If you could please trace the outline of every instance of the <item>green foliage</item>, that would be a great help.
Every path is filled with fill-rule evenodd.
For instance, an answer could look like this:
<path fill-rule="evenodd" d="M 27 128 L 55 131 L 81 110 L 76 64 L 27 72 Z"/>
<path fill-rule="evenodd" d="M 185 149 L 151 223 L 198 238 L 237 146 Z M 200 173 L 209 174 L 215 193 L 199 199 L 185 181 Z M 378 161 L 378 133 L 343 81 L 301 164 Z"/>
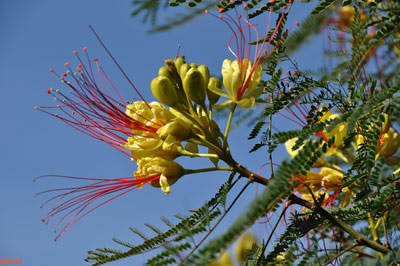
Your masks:
<path fill-rule="evenodd" d="M 275 174 L 275 175 L 263 193 L 252 201 L 246 210 L 233 224 L 225 233 L 209 242 L 193 256 L 185 262 L 185 265 L 205 265 L 211 260 L 215 258 L 215 254 L 224 249 L 230 244 L 252 224 L 261 216 L 276 209 L 278 205 L 292 189 L 293 185 L 288 181 L 294 173 L 303 174 L 312 167 L 312 166 L 319 157 L 313 156 L 320 148 L 322 141 L 321 139 L 314 141 L 308 141 L 295 157 L 289 162 L 284 161 Z M 309 159 L 302 160 L 307 157 Z"/>
<path fill-rule="evenodd" d="M 105 263 L 122 259 L 131 256 L 144 253 L 162 246 L 170 245 L 170 243 L 183 241 L 197 234 L 207 231 L 206 227 L 208 226 L 211 221 L 220 216 L 221 212 L 216 206 L 219 204 L 225 205 L 227 194 L 232 187 L 232 177 L 220 187 L 219 191 L 215 196 L 199 209 L 192 210 L 193 214 L 188 217 L 175 216 L 181 220 L 178 224 L 174 225 L 168 220 L 164 218 L 162 220 L 171 228 L 164 232 L 163 232 L 155 226 L 150 224 L 144 224 L 149 228 L 156 233 L 156 236 L 149 238 L 135 228 L 130 228 L 132 232 L 144 239 L 143 243 L 139 245 L 134 245 L 118 239 L 112 239 L 117 243 L 128 248 L 128 251 L 113 250 L 105 248 L 93 251 L 89 251 L 89 255 L 86 261 L 94 262 L 94 265 L 101 265 Z M 158 263 L 172 263 L 172 256 L 177 255 L 173 252 L 189 248 L 190 244 L 186 243 L 177 244 L 175 248 L 165 250 L 149 261 L 154 265 Z"/>
<path fill-rule="evenodd" d="M 311 13 L 312 14 L 317 14 L 322 12 L 329 8 L 336 0 L 321 0 L 320 2 L 314 9 Z"/>
<path fill-rule="evenodd" d="M 179 263 L 183 265 L 206 265 L 239 238 L 256 220 L 273 212 L 296 190 L 298 194 L 307 195 L 301 188 L 308 187 L 318 201 L 307 201 L 296 204 L 301 211 L 292 211 L 290 222 L 272 248 L 267 248 L 265 241 L 262 246 L 254 245 L 248 253 L 247 265 L 319 265 L 328 263 L 328 257 L 353 265 L 387 265 L 400 262 L 398 245 L 391 251 L 379 251 L 387 256 L 377 259 L 371 259 L 386 242 L 395 245 L 400 243 L 400 238 L 395 237 L 399 230 L 398 207 L 400 200 L 400 175 L 391 174 L 400 165 L 390 166 L 387 159 L 397 159 L 399 154 L 388 155 L 378 154 L 383 134 L 382 127 L 385 121 L 384 113 L 390 115 L 392 128 L 396 129 L 400 121 L 400 67 L 400 4 L 395 1 L 362 2 L 325 0 L 319 1 L 313 10 L 300 25 L 299 29 L 289 33 L 285 28 L 289 12 L 281 13 L 283 7 L 291 5 L 288 0 L 264 1 L 259 0 L 241 1 L 170 0 L 169 5 L 190 7 L 183 13 L 178 13 L 157 26 L 157 15 L 163 7 L 161 1 L 132 1 L 136 8 L 132 15 L 144 14 L 143 21 L 152 24 L 152 32 L 167 30 L 187 22 L 203 13 L 204 9 L 219 7 L 223 13 L 245 6 L 249 19 L 271 11 L 278 15 L 275 25 L 282 21 L 278 29 L 272 27 L 261 40 L 267 39 L 275 49 L 262 63 L 265 79 L 260 82 L 257 89 L 263 89 L 263 93 L 253 108 L 236 110 L 234 127 L 246 123 L 251 130 L 248 139 L 259 139 L 250 152 L 267 146 L 269 155 L 287 141 L 297 137 L 293 150 L 298 150 L 298 154 L 290 161 L 283 161 L 267 183 L 266 188 L 222 234 L 207 242 L 203 242 L 235 202 L 227 208 L 228 196 L 233 184 L 232 179 L 222 185 L 216 196 L 188 217 L 177 215 L 180 220 L 176 225 L 163 216 L 162 221 L 169 228 L 165 232 L 151 224 L 145 224 L 156 236 L 149 237 L 135 228 L 130 230 L 144 240 L 138 246 L 117 239 L 113 240 L 129 250 L 125 251 L 106 248 L 90 252 L 88 260 L 97 265 L 161 248 L 165 249 L 146 262 L 150 265 L 163 265 Z M 325 56 L 332 64 L 305 73 L 288 55 L 292 55 L 314 35 L 322 33 L 323 27 L 338 35 L 329 37 L 330 45 L 335 46 L 325 52 Z M 266 121 L 277 121 L 272 116 L 297 108 L 304 118 L 297 129 L 282 131 L 270 127 Z M 323 166 L 340 173 L 343 177 L 322 176 L 319 182 L 306 179 L 309 172 L 321 158 L 325 159 Z M 338 134 L 329 138 L 343 123 L 348 127 L 341 147 L 337 147 Z M 214 117 L 225 118 L 230 111 L 230 105 L 213 113 Z M 281 64 L 285 60 L 291 62 L 294 70 L 283 75 Z M 240 172 L 241 164 L 234 164 L 234 169 L 253 182 L 256 175 Z M 340 13 L 340 6 L 351 5 L 355 8 L 354 13 Z M 320 121 L 329 108 L 336 114 L 334 119 Z M 328 148 L 338 148 L 342 153 L 326 155 Z M 304 182 L 293 182 L 294 175 L 304 178 Z M 206 235 L 200 242 L 195 243 L 195 238 Z M 321 111 L 322 102 L 329 107 Z M 321 173 L 314 169 L 315 179 Z M 301 243 L 305 238 L 308 243 L 307 247 Z M 272 155 L 268 158 L 273 165 Z M 334 248 L 326 249 L 325 244 Z"/>

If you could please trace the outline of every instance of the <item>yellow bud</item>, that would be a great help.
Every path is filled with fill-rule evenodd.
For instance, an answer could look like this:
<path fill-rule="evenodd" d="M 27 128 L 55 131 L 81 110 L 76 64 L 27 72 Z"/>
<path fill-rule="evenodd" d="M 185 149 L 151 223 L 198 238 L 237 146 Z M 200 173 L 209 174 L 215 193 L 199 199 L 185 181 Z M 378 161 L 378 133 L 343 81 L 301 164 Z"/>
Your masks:
<path fill-rule="evenodd" d="M 166 66 L 161 66 L 163 67 L 160 67 L 158 72 L 158 76 L 162 76 L 167 78 L 172 82 L 173 82 L 173 78 L 171 73 Z"/>
<path fill-rule="evenodd" d="M 165 66 L 169 73 L 171 77 L 171 81 L 172 81 L 174 85 L 182 83 L 176 66 L 173 60 L 169 59 L 168 59 L 166 60 L 165 61 Z"/>
<path fill-rule="evenodd" d="M 185 62 L 184 57 L 176 57 L 174 60 L 175 65 L 177 70 L 179 70 L 181 67 Z"/>
<path fill-rule="evenodd" d="M 193 63 L 190 64 L 191 68 L 197 68 L 198 67 L 197 64 Z"/>
<path fill-rule="evenodd" d="M 185 63 L 185 64 L 182 65 L 179 69 L 179 73 L 182 80 L 183 81 L 187 73 L 191 67 L 190 65 Z"/>
<path fill-rule="evenodd" d="M 187 73 L 183 81 L 183 84 L 184 90 L 189 99 L 199 105 L 204 103 L 206 94 L 206 88 L 204 82 L 203 76 L 202 76 L 201 72 L 196 69 L 190 69 Z"/>
<path fill-rule="evenodd" d="M 211 105 L 215 105 L 214 104 L 219 101 L 220 95 L 217 94 L 211 91 L 214 89 L 217 90 L 221 90 L 221 83 L 219 79 L 215 77 L 211 77 L 209 80 L 207 93 L 208 99 Z"/>
<path fill-rule="evenodd" d="M 156 99 L 160 101 L 162 103 L 168 106 L 173 106 L 175 105 L 177 101 L 177 97 L 174 85 L 173 84 L 170 79 L 164 76 L 160 76 L 155 78 L 154 78 L 151 83 L 151 88 L 152 92 Z"/>
<path fill-rule="evenodd" d="M 210 73 L 208 67 L 205 65 L 201 65 L 197 67 L 197 70 L 202 74 L 203 80 L 204 85 L 207 86 L 209 82 L 210 77 Z"/>

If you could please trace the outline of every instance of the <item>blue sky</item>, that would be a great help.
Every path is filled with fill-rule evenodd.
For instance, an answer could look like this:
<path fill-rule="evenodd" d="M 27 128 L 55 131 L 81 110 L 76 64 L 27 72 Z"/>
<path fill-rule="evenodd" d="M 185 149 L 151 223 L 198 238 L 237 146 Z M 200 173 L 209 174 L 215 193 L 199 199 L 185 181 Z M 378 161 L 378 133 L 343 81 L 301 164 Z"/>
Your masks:
<path fill-rule="evenodd" d="M 55 104 L 46 92 L 49 87 L 60 88 L 64 85 L 49 72 L 50 67 L 63 73 L 65 62 L 77 63 L 72 52 L 87 46 L 91 56 L 100 58 L 103 66 L 125 99 L 130 100 L 136 95 L 90 31 L 88 25 L 93 26 L 126 72 L 148 101 L 153 100 L 149 85 L 165 59 L 176 56 L 178 44 L 189 62 L 208 65 L 213 74 L 218 76 L 223 59 L 232 58 L 226 46 L 231 34 L 224 24 L 210 16 L 202 16 L 188 24 L 163 33 L 151 35 L 145 34 L 149 27 L 141 23 L 141 19 L 129 17 L 134 8 L 129 1 L 88 0 L 84 1 L 24 0 L 2 0 L 0 4 L 0 103 L 2 129 L 0 133 L 1 156 L 0 161 L 2 182 L 0 197 L 0 259 L 21 259 L 24 265 L 40 266 L 89 265 L 83 261 L 89 250 L 101 247 L 120 248 L 111 241 L 113 237 L 139 244 L 141 240 L 128 231 L 130 225 L 150 234 L 143 224 L 148 222 L 165 229 L 159 218 L 164 216 L 175 222 L 173 215 L 179 213 L 188 214 L 188 210 L 199 207 L 216 192 L 218 188 L 227 178 L 227 174 L 201 174 L 184 177 L 171 187 L 172 193 L 166 197 L 160 190 L 149 186 L 132 192 L 100 208 L 77 223 L 56 242 L 54 233 L 57 217 L 48 226 L 40 222 L 50 208 L 39 208 L 48 196 L 32 197 L 36 193 L 48 189 L 72 186 L 71 181 L 51 178 L 32 183 L 33 178 L 46 174 L 52 174 L 91 177 L 123 177 L 132 175 L 136 167 L 127 157 L 105 144 L 85 136 L 58 120 L 34 110 L 33 106 L 49 106 Z M 267 159 L 265 149 L 248 155 L 249 150 L 255 142 L 246 140 L 251 128 L 241 127 L 230 135 L 231 147 L 234 158 L 255 172 Z M 320 65 L 321 41 L 313 41 L 292 58 L 300 62 L 300 68 L 308 69 Z M 230 224 L 256 194 L 255 184 L 246 193 L 214 235 Z M 295 21 L 303 18 L 310 7 L 296 2 L 287 25 L 294 25 Z M 109 265 L 135 265 L 145 263 L 148 254 L 116 262 Z M 200 161 L 205 166 L 210 165 L 206 159 L 179 160 L 185 168 L 197 168 Z M 274 125 L 279 128 L 291 123 L 285 120 L 276 119 Z M 256 226 L 255 230 L 261 235 L 266 233 L 264 226 Z M 276 158 L 276 162 L 288 155 L 281 153 Z M 268 177 L 268 170 L 261 172 Z M 245 185 L 243 180 L 238 187 Z"/>

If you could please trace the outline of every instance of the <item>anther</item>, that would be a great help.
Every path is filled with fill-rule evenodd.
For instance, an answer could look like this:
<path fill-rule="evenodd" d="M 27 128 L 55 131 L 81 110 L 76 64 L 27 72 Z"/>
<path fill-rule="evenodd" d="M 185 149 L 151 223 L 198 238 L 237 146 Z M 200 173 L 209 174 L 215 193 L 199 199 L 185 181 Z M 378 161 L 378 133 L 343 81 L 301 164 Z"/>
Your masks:
<path fill-rule="evenodd" d="M 293 0 L 289 0 L 289 4 L 293 4 Z"/>
<path fill-rule="evenodd" d="M 293 71 L 292 74 L 295 75 L 296 75 L 296 71 Z"/>
<path fill-rule="evenodd" d="M 219 13 L 222 13 L 224 9 L 223 8 L 219 8 Z"/>
<path fill-rule="evenodd" d="M 209 12 L 206 8 L 205 13 L 207 16 Z"/>
<path fill-rule="evenodd" d="M 238 18 L 238 19 L 242 19 L 240 18 L 242 17 L 239 13 Z"/>
<path fill-rule="evenodd" d="M 248 3 L 245 3 L 244 6 L 244 8 L 247 8 L 248 7 Z"/>
<path fill-rule="evenodd" d="M 79 53 L 77 51 L 73 51 L 74 55 L 75 54 Z"/>
<path fill-rule="evenodd" d="M 296 22 L 296 25 L 299 26 L 300 26 L 300 24 L 297 20 Z"/>
<path fill-rule="evenodd" d="M 63 76 L 66 77 L 67 75 L 67 73 L 64 73 Z"/>
<path fill-rule="evenodd" d="M 289 75 L 289 71 L 286 71 L 286 75 Z"/>
<path fill-rule="evenodd" d="M 98 58 L 94 58 L 93 61 L 98 61 L 99 59 Z"/>
<path fill-rule="evenodd" d="M 80 64 L 79 63 L 78 68 L 81 68 L 82 66 L 82 64 Z"/>
<path fill-rule="evenodd" d="M 223 20 L 222 19 L 222 16 L 220 15 L 219 14 L 219 19 Z"/>
<path fill-rule="evenodd" d="M 39 108 L 36 106 L 34 106 L 34 110 L 37 110 Z"/>
<path fill-rule="evenodd" d="M 66 66 L 70 65 L 69 64 L 69 62 L 67 62 L 63 65 Z"/>
<path fill-rule="evenodd" d="M 50 94 L 51 93 L 51 89 L 48 89 L 47 92 L 47 94 Z"/>
<path fill-rule="evenodd" d="M 50 68 L 50 72 L 54 72 L 54 69 L 52 68 Z"/>
<path fill-rule="evenodd" d="M 85 47 L 81 50 L 86 51 L 87 49 L 87 47 Z"/>
<path fill-rule="evenodd" d="M 270 0 L 271 5 L 272 4 L 275 3 L 275 0 Z"/>
<path fill-rule="evenodd" d="M 281 8 L 285 9 L 287 8 L 287 7 L 286 5 Z"/>

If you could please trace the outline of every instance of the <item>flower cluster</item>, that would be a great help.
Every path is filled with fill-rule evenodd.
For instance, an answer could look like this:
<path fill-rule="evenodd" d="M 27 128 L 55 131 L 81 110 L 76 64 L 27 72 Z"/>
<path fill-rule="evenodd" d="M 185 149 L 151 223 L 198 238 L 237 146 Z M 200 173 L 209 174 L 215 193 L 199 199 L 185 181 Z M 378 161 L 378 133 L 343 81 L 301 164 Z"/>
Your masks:
<path fill-rule="evenodd" d="M 309 201 L 320 200 L 326 205 L 332 205 L 340 193 L 343 193 L 340 206 L 344 207 L 347 206 L 355 195 L 357 184 L 353 184 L 349 186 L 343 187 L 345 181 L 344 176 L 345 172 L 338 165 L 337 158 L 347 164 L 351 164 L 355 159 L 360 149 L 368 139 L 365 135 L 358 134 L 352 144 L 353 152 L 348 149 L 350 148 L 344 146 L 344 141 L 347 136 L 348 126 L 346 122 L 339 122 L 329 133 L 326 129 L 314 135 L 324 138 L 325 142 L 334 139 L 331 146 L 327 148 L 322 155 L 312 167 L 319 168 L 319 172 L 308 171 L 306 175 L 293 175 L 292 181 L 296 183 L 296 192 L 300 193 L 305 200 Z M 376 154 L 375 161 L 383 157 L 387 165 L 392 165 L 396 164 L 400 161 L 399 157 L 394 156 L 400 146 L 400 136 L 390 124 L 389 118 L 388 114 L 384 114 L 385 120 L 379 129 L 374 125 L 370 125 L 370 130 L 379 130 L 379 139 L 376 146 Z M 318 122 L 328 122 L 340 118 L 340 114 L 335 114 L 323 103 L 319 111 L 321 113 Z M 302 146 L 295 150 L 292 150 L 298 139 L 294 138 L 287 141 L 285 144 L 287 151 L 292 158 L 297 155 Z M 329 162 L 324 158 L 330 158 Z M 335 164 L 329 163 L 337 161 Z"/>
<path fill-rule="evenodd" d="M 73 52 L 79 62 L 74 70 L 69 63 L 64 64 L 68 71 L 60 75 L 53 69 L 49 70 L 68 87 L 71 93 L 66 92 L 62 89 L 50 89 L 46 92 L 55 98 L 56 106 L 43 106 L 35 108 L 59 119 L 83 133 L 108 144 L 128 156 L 136 164 L 137 169 L 131 177 L 102 179 L 80 178 L 75 179 L 93 181 L 89 185 L 64 189 L 56 189 L 44 192 L 63 192 L 50 199 L 57 201 L 48 215 L 46 221 L 61 212 L 70 210 L 61 220 L 74 215 L 58 236 L 62 235 L 68 228 L 86 215 L 100 206 L 136 188 L 141 188 L 146 184 L 160 188 L 163 193 L 168 194 L 172 191 L 170 186 L 183 176 L 194 173 L 221 170 L 248 171 L 236 163 L 231 156 L 227 139 L 235 107 L 250 108 L 255 104 L 255 100 L 263 91 L 263 86 L 260 86 L 262 71 L 261 63 L 278 47 L 282 37 L 277 33 L 284 16 L 281 15 L 273 32 L 269 33 L 269 25 L 264 37 L 260 40 L 256 27 L 239 14 L 236 21 L 228 15 L 219 15 L 219 19 L 228 24 L 233 34 L 228 47 L 236 59 L 232 61 L 226 58 L 222 63 L 222 80 L 211 76 L 208 66 L 185 62 L 185 57 L 178 57 L 164 61 L 164 65 L 158 69 L 158 74 L 150 83 L 151 92 L 157 101 L 147 102 L 91 27 L 93 32 L 117 66 L 141 99 L 130 102 L 125 102 L 96 57 L 92 61 L 85 46 L 82 57 L 77 51 Z M 179 156 L 202 157 L 209 158 L 215 167 L 196 169 L 184 169 L 176 160 Z M 212 111 L 228 104 L 232 105 L 224 134 L 220 130 L 219 125 L 213 120 Z M 250 58 L 252 41 L 250 31 L 254 31 L 256 38 L 254 58 Z M 220 160 L 224 161 L 229 167 L 217 167 Z M 237 52 L 230 47 L 233 39 L 236 43 Z M 199 146 L 206 148 L 208 153 L 199 153 Z M 221 96 L 229 99 L 217 105 Z"/>

